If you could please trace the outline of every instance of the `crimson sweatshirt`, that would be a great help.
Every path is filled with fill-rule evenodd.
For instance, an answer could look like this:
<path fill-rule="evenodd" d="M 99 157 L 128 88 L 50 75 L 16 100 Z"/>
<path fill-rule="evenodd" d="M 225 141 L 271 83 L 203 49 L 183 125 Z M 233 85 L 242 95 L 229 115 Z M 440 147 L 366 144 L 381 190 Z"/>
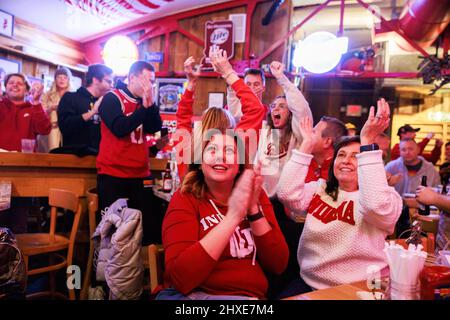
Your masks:
<path fill-rule="evenodd" d="M 36 139 L 37 134 L 48 135 L 51 130 L 51 125 L 48 116 L 44 111 L 41 104 L 33 105 L 27 101 L 17 105 L 5 97 L 0 97 L 0 148 L 12 151 L 21 151 L 21 139 Z"/>
<path fill-rule="evenodd" d="M 173 196 L 163 222 L 162 233 L 162 240 L 165 251 L 165 286 L 175 288 L 183 294 L 188 294 L 193 291 L 200 290 L 213 295 L 241 295 L 261 298 L 265 297 L 268 285 L 264 271 L 279 274 L 284 271 L 287 265 L 289 253 L 287 245 L 278 225 L 270 202 L 266 194 L 262 191 L 259 200 L 262 207 L 263 213 L 273 229 L 260 237 L 253 235 L 248 221 L 244 219 L 236 229 L 218 261 L 216 261 L 204 250 L 199 241 L 215 227 L 219 224 L 226 214 L 228 207 L 215 200 L 209 195 L 204 199 L 198 199 L 188 193 L 181 193 L 179 189 Z M 219 212 L 212 206 L 212 200 Z"/>

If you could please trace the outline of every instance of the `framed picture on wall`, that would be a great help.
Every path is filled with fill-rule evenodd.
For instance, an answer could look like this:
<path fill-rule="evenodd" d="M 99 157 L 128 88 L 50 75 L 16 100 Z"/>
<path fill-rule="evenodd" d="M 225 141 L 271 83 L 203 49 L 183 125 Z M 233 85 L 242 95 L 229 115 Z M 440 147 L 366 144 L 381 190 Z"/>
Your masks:
<path fill-rule="evenodd" d="M 223 92 L 209 92 L 208 97 L 208 108 L 213 107 L 223 108 L 224 105 L 225 95 Z"/>
<path fill-rule="evenodd" d="M 13 37 L 14 27 L 14 16 L 8 13 L 1 10 L 0 11 L 0 22 L 1 20 L 0 27 L 0 34 L 7 37 L 11 38 Z"/>
<path fill-rule="evenodd" d="M 0 58 L 0 77 L 2 77 L 2 81 L 4 76 L 3 74 L 13 73 L 17 73 L 21 72 L 21 62 L 19 61 L 9 59 L 1 57 Z"/>
<path fill-rule="evenodd" d="M 10 73 L 17 73 L 21 72 L 21 62 L 4 58 L 0 58 L 0 95 L 5 90 L 4 85 L 4 80 L 6 75 Z"/>
<path fill-rule="evenodd" d="M 156 94 L 155 92 L 157 98 L 156 102 L 160 109 L 160 113 L 166 113 L 175 114 L 178 108 L 178 104 L 185 89 L 187 83 L 187 79 L 168 79 L 160 78 L 156 80 Z"/>

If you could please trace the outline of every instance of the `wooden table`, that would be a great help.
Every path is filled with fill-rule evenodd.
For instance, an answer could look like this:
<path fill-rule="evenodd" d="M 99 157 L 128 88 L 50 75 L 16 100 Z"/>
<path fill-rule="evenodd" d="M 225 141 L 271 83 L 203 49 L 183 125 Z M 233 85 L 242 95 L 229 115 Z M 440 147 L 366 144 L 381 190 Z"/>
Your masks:
<path fill-rule="evenodd" d="M 286 298 L 286 300 L 360 300 L 356 293 L 359 291 L 368 291 L 366 281 L 356 282 L 356 283 L 340 285 L 335 287 L 313 291 L 308 293 Z"/>
<path fill-rule="evenodd" d="M 89 189 L 96 186 L 96 156 L 91 156 L 79 157 L 74 155 L 66 154 L 50 154 L 38 153 L 28 154 L 13 152 L 0 152 L 0 181 L 11 181 L 12 185 L 12 197 L 47 197 L 49 188 L 60 188 L 71 191 L 80 196 L 84 196 Z M 160 171 L 164 170 L 167 160 L 161 159 L 150 158 L 150 168 L 156 171 Z"/>

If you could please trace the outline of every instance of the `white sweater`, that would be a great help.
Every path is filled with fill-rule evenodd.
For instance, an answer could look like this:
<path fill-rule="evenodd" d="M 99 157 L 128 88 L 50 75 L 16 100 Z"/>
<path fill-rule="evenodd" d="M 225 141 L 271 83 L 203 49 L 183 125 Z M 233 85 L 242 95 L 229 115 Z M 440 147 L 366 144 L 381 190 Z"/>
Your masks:
<path fill-rule="evenodd" d="M 299 130 L 299 120 L 304 117 L 310 117 L 312 121 L 312 114 L 308 103 L 299 89 L 284 75 L 281 78 L 277 79 L 278 84 L 283 88 L 286 98 L 289 110 L 292 114 L 292 120 L 291 125 L 293 133 L 290 140 L 288 150 L 282 150 L 282 148 L 275 148 L 275 152 L 268 153 L 270 146 L 278 145 L 278 143 L 274 143 L 273 138 L 277 138 L 270 129 L 261 134 L 258 149 L 258 158 L 262 163 L 262 173 L 264 177 L 263 187 L 269 197 L 274 197 L 277 192 L 277 186 L 283 167 L 290 157 L 292 148 L 298 145 L 302 142 L 302 137 Z M 280 150 L 285 152 L 279 152 Z"/>
<path fill-rule="evenodd" d="M 335 203 L 331 197 L 325 193 L 326 182 L 322 179 L 316 182 L 304 183 L 312 156 L 293 150 L 292 156 L 285 166 L 280 178 L 278 189 L 278 196 L 282 203 L 289 208 L 293 215 L 302 214 L 307 214 L 297 253 L 301 276 L 308 285 L 315 289 L 321 289 L 346 283 L 350 283 L 367 279 L 366 269 L 371 265 L 376 265 L 382 269 L 388 265 L 383 251 L 385 238 L 394 231 L 395 226 L 402 209 L 402 200 L 394 188 L 388 186 L 382 160 L 382 154 L 380 150 L 361 153 L 357 155 L 359 191 L 347 192 L 339 189 L 338 198 Z"/>

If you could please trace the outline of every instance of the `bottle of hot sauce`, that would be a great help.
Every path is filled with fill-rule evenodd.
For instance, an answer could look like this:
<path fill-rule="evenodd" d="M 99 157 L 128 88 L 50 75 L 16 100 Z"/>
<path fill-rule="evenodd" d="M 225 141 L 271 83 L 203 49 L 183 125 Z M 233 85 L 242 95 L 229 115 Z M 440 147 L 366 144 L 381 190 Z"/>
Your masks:
<path fill-rule="evenodd" d="M 170 162 L 168 162 L 166 166 L 165 172 L 163 176 L 163 184 L 162 191 L 165 192 L 169 193 L 172 191 L 173 183 L 172 174 L 171 176 Z"/>

